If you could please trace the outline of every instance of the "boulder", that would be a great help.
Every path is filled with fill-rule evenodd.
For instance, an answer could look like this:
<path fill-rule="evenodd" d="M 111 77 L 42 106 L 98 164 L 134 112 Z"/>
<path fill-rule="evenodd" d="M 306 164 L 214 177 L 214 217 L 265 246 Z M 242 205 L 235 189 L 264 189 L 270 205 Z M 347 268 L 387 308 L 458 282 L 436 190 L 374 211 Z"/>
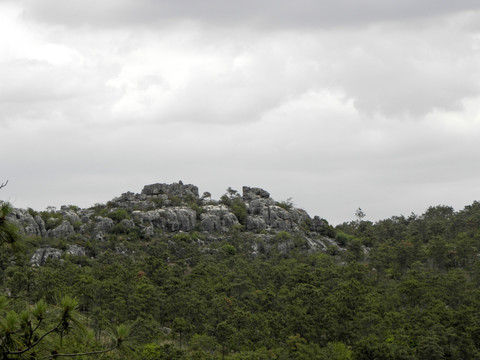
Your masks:
<path fill-rule="evenodd" d="M 184 185 L 180 180 L 178 183 L 167 184 L 159 183 L 148 185 L 144 187 L 141 193 L 149 196 L 165 194 L 167 195 L 180 197 L 181 198 L 189 197 L 197 199 L 199 198 L 198 187 L 193 185 L 189 184 Z"/>
<path fill-rule="evenodd" d="M 234 224 L 238 224 L 238 221 L 235 215 L 229 211 L 228 207 L 224 205 L 209 205 L 202 207 L 205 212 L 200 215 L 201 226 L 202 230 L 210 232 L 219 231 L 228 231 Z"/>
<path fill-rule="evenodd" d="M 33 266 L 42 266 L 46 264 L 47 259 L 60 259 L 62 255 L 62 251 L 61 250 L 50 247 L 45 247 L 47 248 L 41 248 L 36 250 L 31 259 L 30 262 Z"/>
<path fill-rule="evenodd" d="M 256 199 L 263 198 L 261 199 L 266 199 L 270 198 L 270 194 L 267 191 L 260 188 L 253 187 L 243 186 L 242 191 L 243 195 L 243 199 L 245 202 L 249 202 Z"/>
<path fill-rule="evenodd" d="M 70 243 L 67 247 L 66 253 L 70 255 L 79 256 L 86 256 L 86 250 L 84 247 L 76 245 L 71 245 Z"/>
<path fill-rule="evenodd" d="M 67 220 L 63 220 L 63 221 L 60 225 L 55 228 L 51 230 L 49 230 L 48 234 L 50 237 L 59 238 L 65 238 L 74 233 L 75 231 L 73 227 L 69 221 Z"/>
<path fill-rule="evenodd" d="M 113 228 L 114 224 L 113 220 L 109 218 L 106 217 L 96 216 L 94 220 L 95 223 L 94 228 L 94 234 L 102 232 L 103 233 L 107 233 Z"/>
<path fill-rule="evenodd" d="M 27 210 L 14 208 L 7 218 L 15 224 L 16 224 L 19 229 L 20 233 L 31 236 L 46 236 L 45 225 L 44 220 L 34 218 Z"/>
<path fill-rule="evenodd" d="M 145 227 L 152 227 L 173 232 L 178 231 L 191 231 L 194 229 L 196 222 L 196 211 L 186 207 L 171 207 L 173 208 L 159 209 L 144 212 L 140 211 L 135 211 L 131 213 L 134 221 Z"/>

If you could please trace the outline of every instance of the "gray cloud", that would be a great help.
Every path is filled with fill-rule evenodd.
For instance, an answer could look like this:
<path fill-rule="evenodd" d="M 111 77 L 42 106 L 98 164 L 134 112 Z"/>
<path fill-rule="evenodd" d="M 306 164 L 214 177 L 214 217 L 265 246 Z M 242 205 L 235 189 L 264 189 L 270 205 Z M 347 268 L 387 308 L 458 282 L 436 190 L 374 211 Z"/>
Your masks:
<path fill-rule="evenodd" d="M 372 22 L 397 21 L 421 17 L 433 16 L 462 11 L 475 10 L 480 7 L 478 1 L 472 0 L 432 0 L 419 2 L 412 0 L 399 1 L 393 0 L 366 0 L 362 1 L 352 0 L 303 0 L 299 1 L 283 0 L 268 0 L 260 2 L 249 0 L 240 2 L 212 0 L 199 1 L 149 0 L 109 0 L 101 1 L 85 0 L 81 2 L 67 2 L 60 0 L 46 0 L 41 2 L 30 0 L 23 0 L 28 7 L 25 15 L 45 22 L 73 26 L 89 25 L 103 27 L 154 24 L 169 24 L 181 20 L 191 20 L 209 24 L 226 25 L 243 25 L 280 28 L 353 26 Z"/>
<path fill-rule="evenodd" d="M 220 198 L 228 185 L 241 190 L 241 185 L 264 186 L 277 200 L 293 197 L 296 204 L 335 223 L 354 218 L 354 210 L 360 205 L 372 220 L 400 213 L 421 212 L 428 206 L 443 203 L 462 207 L 478 195 L 479 91 L 480 62 L 479 13 L 472 11 L 479 5 L 465 1 L 405 1 L 266 2 L 258 3 L 135 1 L 67 2 L 45 1 L 0 2 L 0 22 L 0 30 L 11 36 L 0 39 L 0 111 L 2 145 L 10 155 L 2 158 L 0 179 L 11 179 L 1 195 L 16 206 L 40 208 L 69 203 L 85 206 L 107 201 L 125 191 L 140 191 L 145 183 L 179 181 L 190 182 Z"/>

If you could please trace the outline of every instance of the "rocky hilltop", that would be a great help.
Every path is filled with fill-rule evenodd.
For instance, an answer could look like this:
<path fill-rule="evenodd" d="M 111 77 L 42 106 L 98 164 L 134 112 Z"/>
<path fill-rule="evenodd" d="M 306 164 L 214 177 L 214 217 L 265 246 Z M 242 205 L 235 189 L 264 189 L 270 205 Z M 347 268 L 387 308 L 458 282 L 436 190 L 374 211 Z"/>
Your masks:
<path fill-rule="evenodd" d="M 241 195 L 230 187 L 220 200 L 213 200 L 207 191 L 200 196 L 197 186 L 180 182 L 171 184 L 156 184 L 146 185 L 140 193 L 127 192 L 105 204 L 98 204 L 86 209 L 81 209 L 75 206 L 62 206 L 60 210 L 52 208 L 39 212 L 29 209 L 15 209 L 9 217 L 18 227 L 23 234 L 34 237 L 63 239 L 70 244 L 63 250 L 47 247 L 39 248 L 32 258 L 32 264 L 41 265 L 48 257 L 59 258 L 65 253 L 77 255 L 85 255 L 85 250 L 81 245 L 82 241 L 105 241 L 110 236 L 118 236 L 127 240 L 138 239 L 153 239 L 181 233 L 197 233 L 206 235 L 206 239 L 215 240 L 232 231 L 246 231 L 267 242 L 281 232 L 296 234 L 304 239 L 309 249 L 326 250 L 328 246 L 335 245 L 332 239 L 333 231 L 327 221 L 316 216 L 312 218 L 304 210 L 296 208 L 289 202 L 276 202 L 265 189 L 243 186 Z M 280 245 L 287 249 L 289 244 Z"/>

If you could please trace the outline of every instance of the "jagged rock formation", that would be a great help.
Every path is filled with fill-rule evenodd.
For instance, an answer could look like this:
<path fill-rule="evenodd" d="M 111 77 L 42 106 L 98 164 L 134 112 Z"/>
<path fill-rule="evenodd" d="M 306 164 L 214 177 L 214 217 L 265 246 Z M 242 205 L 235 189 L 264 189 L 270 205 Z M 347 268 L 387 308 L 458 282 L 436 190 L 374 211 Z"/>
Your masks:
<path fill-rule="evenodd" d="M 39 213 L 32 210 L 15 209 L 9 217 L 25 235 L 32 236 L 68 239 L 74 235 L 77 239 L 103 241 L 111 234 L 121 234 L 127 237 L 133 233 L 146 238 L 154 237 L 158 234 L 199 231 L 211 234 L 222 234 L 238 228 L 258 234 L 268 232 L 261 241 L 268 243 L 275 233 L 282 231 L 293 233 L 301 233 L 311 250 L 325 250 L 332 242 L 321 238 L 333 233 L 327 221 L 316 216 L 312 219 L 305 211 L 294 207 L 288 203 L 274 201 L 266 190 L 260 188 L 244 186 L 241 197 L 236 191 L 230 189 L 219 201 L 211 200 L 210 193 L 206 192 L 200 198 L 197 186 L 179 182 L 171 184 L 147 184 L 139 194 L 127 192 L 103 205 L 98 204 L 88 209 L 82 209 L 72 206 L 64 206 L 58 211 L 52 209 Z M 32 264 L 40 266 L 49 258 L 60 258 L 64 252 L 51 248 L 40 248 L 32 258 Z M 281 251 L 287 251 L 291 245 L 290 239 L 275 246 L 282 246 Z"/>
<path fill-rule="evenodd" d="M 30 263 L 34 266 L 41 266 L 45 264 L 48 259 L 60 259 L 65 254 L 77 256 L 86 256 L 86 249 L 78 245 L 74 245 L 68 244 L 66 250 L 62 250 L 51 247 L 50 246 L 37 249 L 31 258 Z"/>
<path fill-rule="evenodd" d="M 306 212 L 300 209 L 295 209 L 293 208 L 288 210 L 277 205 L 275 201 L 270 198 L 270 194 L 265 190 L 258 188 L 252 188 L 245 186 L 242 188 L 243 194 L 243 200 L 246 202 L 249 216 L 247 218 L 246 229 L 250 231 L 255 231 L 267 229 L 290 231 L 298 231 L 301 225 L 305 222 L 310 220 L 310 218 Z"/>

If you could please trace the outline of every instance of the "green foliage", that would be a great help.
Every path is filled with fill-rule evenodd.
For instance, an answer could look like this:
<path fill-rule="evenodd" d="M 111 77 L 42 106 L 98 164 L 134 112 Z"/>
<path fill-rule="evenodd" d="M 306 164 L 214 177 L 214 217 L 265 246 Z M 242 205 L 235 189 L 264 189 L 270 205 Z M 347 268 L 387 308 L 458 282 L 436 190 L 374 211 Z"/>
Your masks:
<path fill-rule="evenodd" d="M 177 348 L 172 344 L 168 344 L 160 345 L 155 343 L 151 343 L 144 346 L 142 353 L 142 359 L 149 360 L 176 360 L 185 359 L 183 351 Z"/>
<path fill-rule="evenodd" d="M 236 249 L 233 245 L 227 244 L 225 245 L 223 245 L 222 248 L 221 247 L 223 253 L 228 256 L 232 256 L 236 254 L 237 250 Z"/>
<path fill-rule="evenodd" d="M 232 201 L 231 205 L 231 209 L 233 213 L 237 218 L 240 224 L 244 225 L 246 224 L 247 216 L 247 209 L 246 204 L 240 199 L 242 198 L 234 198 Z"/>
<path fill-rule="evenodd" d="M 15 225 L 5 218 L 11 213 L 12 209 L 9 203 L 7 202 L 0 201 L 0 246 L 6 243 L 11 244 L 15 243 L 18 239 L 18 230 Z"/>
<path fill-rule="evenodd" d="M 480 359 L 480 258 L 480 203 L 475 202 L 458 213 L 447 207 L 430 208 L 424 215 L 398 216 L 376 222 L 362 221 L 343 224 L 332 230 L 336 237 L 325 253 L 306 247 L 310 224 L 305 223 L 304 232 L 264 231 L 264 235 L 248 233 L 243 224 L 227 233 L 158 233 L 148 238 L 121 233 L 109 235 L 108 241 L 89 240 L 82 245 L 88 248 L 89 260 L 81 262 L 69 256 L 33 269 L 29 263 L 30 255 L 41 245 L 61 245 L 58 240 L 29 238 L 24 242 L 21 254 L 15 254 L 9 246 L 3 247 L 0 256 L 0 293 L 10 296 L 0 296 L 0 338 L 5 349 L 13 349 L 8 342 L 27 344 L 30 323 L 36 330 L 37 338 L 54 328 L 37 346 L 24 354 L 22 358 L 51 356 L 51 351 L 78 353 L 98 349 L 133 349 L 127 354 L 116 350 L 98 358 L 159 359 L 371 359 Z M 231 206 L 238 204 L 239 219 L 246 214 L 246 206 L 234 190 L 225 195 Z M 126 217 L 121 212 L 114 216 L 117 223 Z M 278 250 L 288 243 L 289 252 Z M 127 250 L 126 254 L 118 251 L 120 245 Z M 321 240 L 321 236 L 311 236 L 312 241 Z M 73 239 L 65 239 L 62 244 L 68 245 Z M 11 353 L 5 358 L 21 358 Z M 128 323 L 128 328 L 117 327 Z"/>
<path fill-rule="evenodd" d="M 275 205 L 280 207 L 284 209 L 285 210 L 290 211 L 293 207 L 294 205 L 292 201 L 292 198 L 288 198 L 287 200 L 279 202 L 275 202 Z"/>
<path fill-rule="evenodd" d="M 118 223 L 119 222 L 125 219 L 129 219 L 131 218 L 127 210 L 125 209 L 116 209 L 108 214 L 108 217 Z"/>

